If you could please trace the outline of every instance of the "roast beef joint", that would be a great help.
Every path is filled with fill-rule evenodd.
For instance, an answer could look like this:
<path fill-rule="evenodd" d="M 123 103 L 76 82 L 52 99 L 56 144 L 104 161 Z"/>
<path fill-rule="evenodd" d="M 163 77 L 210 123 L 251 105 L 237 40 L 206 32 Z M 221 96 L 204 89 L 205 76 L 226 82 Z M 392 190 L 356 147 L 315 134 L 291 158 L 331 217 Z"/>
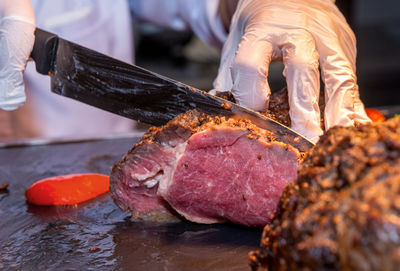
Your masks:
<path fill-rule="evenodd" d="M 282 195 L 272 223 L 265 226 L 259 250 L 251 252 L 249 257 L 254 270 L 261 266 L 269 270 L 399 270 L 400 262 L 400 118 L 394 118 L 385 122 L 354 127 L 335 127 L 329 130 L 309 153 L 300 167 L 298 179 L 287 186 Z"/>
<path fill-rule="evenodd" d="M 110 181 L 111 187 L 111 194 L 115 202 L 122 210 L 129 211 L 134 219 L 156 221 L 171 221 L 183 218 L 193 222 L 210 224 L 228 221 L 248 226 L 263 226 L 270 221 L 284 187 L 290 182 L 296 179 L 300 156 L 299 151 L 293 147 L 279 141 L 269 132 L 259 128 L 247 120 L 212 116 L 193 110 L 180 115 L 161 128 L 152 127 L 137 144 L 113 167 Z"/>

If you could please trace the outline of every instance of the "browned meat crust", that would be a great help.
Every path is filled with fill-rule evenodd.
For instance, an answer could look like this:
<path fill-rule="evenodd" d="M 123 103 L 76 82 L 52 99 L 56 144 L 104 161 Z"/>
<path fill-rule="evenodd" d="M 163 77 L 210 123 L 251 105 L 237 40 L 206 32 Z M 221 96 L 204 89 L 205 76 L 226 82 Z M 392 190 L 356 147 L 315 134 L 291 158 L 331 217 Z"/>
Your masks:
<path fill-rule="evenodd" d="M 276 141 L 281 141 L 272 134 L 272 133 L 259 128 L 248 120 L 231 118 L 227 119 L 225 117 L 213 116 L 195 110 L 191 110 L 176 117 L 164 126 L 160 127 L 151 127 L 142 138 L 134 147 L 145 143 L 154 142 L 165 142 L 167 140 L 166 136 L 170 135 L 169 131 L 173 134 L 173 138 L 176 138 L 176 134 L 179 134 L 184 141 L 193 134 L 205 130 L 214 126 L 222 124 L 227 127 L 245 128 L 252 132 L 253 136 L 262 136 L 267 142 Z"/>
<path fill-rule="evenodd" d="M 396 270 L 400 265 L 400 119 L 392 119 L 384 123 L 347 128 L 337 127 L 328 131 L 311 151 L 300 168 L 298 180 L 287 187 L 282 196 L 273 222 L 264 228 L 260 250 L 249 253 L 249 259 L 254 270 L 261 265 L 269 270 Z"/>

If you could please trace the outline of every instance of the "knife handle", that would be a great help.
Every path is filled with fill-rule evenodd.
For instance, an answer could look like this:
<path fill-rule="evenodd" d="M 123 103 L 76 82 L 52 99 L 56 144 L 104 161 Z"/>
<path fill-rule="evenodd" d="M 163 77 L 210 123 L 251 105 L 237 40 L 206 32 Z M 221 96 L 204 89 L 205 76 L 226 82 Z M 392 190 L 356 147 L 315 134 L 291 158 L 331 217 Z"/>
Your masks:
<path fill-rule="evenodd" d="M 53 69 L 58 41 L 58 36 L 52 33 L 43 30 L 39 28 L 36 28 L 35 33 L 35 40 L 33 48 L 31 54 L 31 58 L 35 61 L 36 67 L 37 72 L 42 73 L 40 74 L 48 75 Z"/>

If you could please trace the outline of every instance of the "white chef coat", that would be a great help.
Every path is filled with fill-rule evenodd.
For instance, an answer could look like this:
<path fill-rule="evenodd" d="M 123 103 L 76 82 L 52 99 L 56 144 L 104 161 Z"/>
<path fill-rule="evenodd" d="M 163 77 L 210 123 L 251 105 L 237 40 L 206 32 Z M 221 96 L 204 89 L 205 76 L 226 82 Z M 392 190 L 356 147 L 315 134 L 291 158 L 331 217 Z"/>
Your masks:
<path fill-rule="evenodd" d="M 50 92 L 50 77 L 36 73 L 34 62 L 28 62 L 24 76 L 27 96 L 26 104 L 17 110 L 9 112 L 0 110 L 0 117 L 1 125 L 0 138 L 15 139 L 38 137 L 55 138 L 64 137 L 71 137 L 76 138 L 109 136 L 113 134 L 129 132 L 133 130 L 135 122 L 131 120 L 58 95 Z M 59 36 L 87 47 L 130 63 L 133 63 L 133 42 L 131 21 L 128 3 L 124 0 L 32 0 L 37 26 L 48 31 L 55 33 Z"/>

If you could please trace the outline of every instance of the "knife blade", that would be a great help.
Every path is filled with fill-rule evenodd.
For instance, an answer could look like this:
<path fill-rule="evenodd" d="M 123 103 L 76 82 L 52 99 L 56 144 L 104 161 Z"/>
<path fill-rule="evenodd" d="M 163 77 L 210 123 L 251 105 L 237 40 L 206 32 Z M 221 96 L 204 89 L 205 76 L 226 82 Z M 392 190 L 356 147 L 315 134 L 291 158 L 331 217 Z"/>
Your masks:
<path fill-rule="evenodd" d="M 158 126 L 166 123 L 178 115 L 192 109 L 196 109 L 209 114 L 231 117 L 238 115 L 251 121 L 259 127 L 270 131 L 281 140 L 296 147 L 301 151 L 306 151 L 312 147 L 313 143 L 289 128 L 259 113 L 203 91 L 134 65 L 126 63 L 61 38 L 56 35 L 37 28 L 35 32 L 35 41 L 31 56 L 35 62 L 37 71 L 51 77 L 51 91 L 56 93 L 125 117 Z"/>

